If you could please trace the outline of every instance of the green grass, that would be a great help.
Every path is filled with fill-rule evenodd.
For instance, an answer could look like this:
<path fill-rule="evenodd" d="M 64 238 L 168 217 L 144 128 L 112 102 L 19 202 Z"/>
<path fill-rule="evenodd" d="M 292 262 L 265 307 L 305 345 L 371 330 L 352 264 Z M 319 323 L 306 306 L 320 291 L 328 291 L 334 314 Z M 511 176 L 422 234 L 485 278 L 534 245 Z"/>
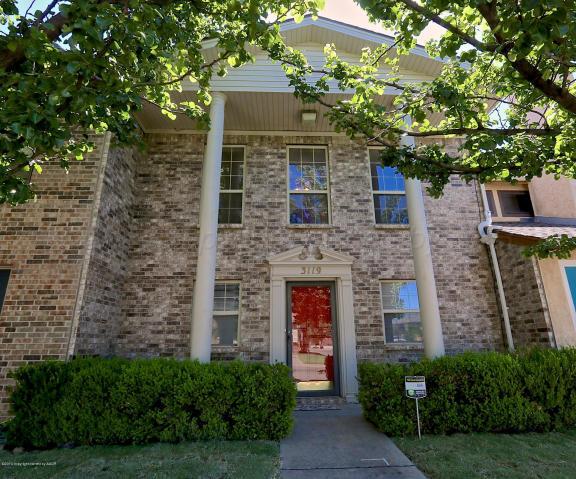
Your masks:
<path fill-rule="evenodd" d="M 564 433 L 536 433 L 511 435 L 503 434 L 458 434 L 450 436 L 424 436 L 422 441 L 412 438 L 396 438 L 395 442 L 410 459 L 431 479 L 495 479 L 499 478 L 514 479 L 566 479 L 576 477 L 576 430 Z"/>
<path fill-rule="evenodd" d="M 27 478 L 90 479 L 139 478 L 153 479 L 168 478 L 173 479 L 184 478 L 253 479 L 277 477 L 279 468 L 279 448 L 277 443 L 264 441 L 246 442 L 227 442 L 215 441 L 211 442 L 171 444 L 157 444 L 142 446 L 110 446 L 80 447 L 73 449 L 62 449 L 14 454 L 4 450 L 0 451 L 0 478 Z M 48 465 L 32 465 L 10 466 L 5 463 L 38 463 L 55 463 Z"/>

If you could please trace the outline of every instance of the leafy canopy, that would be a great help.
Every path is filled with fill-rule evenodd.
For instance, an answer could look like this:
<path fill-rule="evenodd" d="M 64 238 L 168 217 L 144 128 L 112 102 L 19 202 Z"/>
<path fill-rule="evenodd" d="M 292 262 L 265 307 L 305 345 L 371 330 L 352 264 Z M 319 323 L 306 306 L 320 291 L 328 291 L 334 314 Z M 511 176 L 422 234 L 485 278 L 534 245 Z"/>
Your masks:
<path fill-rule="evenodd" d="M 210 103 L 209 82 L 213 72 L 224 76 L 227 67 L 237 67 L 251 59 L 250 45 L 266 49 L 281 41 L 278 24 L 287 18 L 316 12 L 318 0 L 52 0 L 44 11 L 19 12 L 15 0 L 0 0 L 0 167 L 0 203 L 19 204 L 34 197 L 29 177 L 33 171 L 41 172 L 43 163 L 54 160 L 66 168 L 71 158 L 81 159 L 93 147 L 89 135 L 109 131 L 122 143 L 138 142 L 138 130 L 133 116 L 147 102 L 158 105 L 168 117 L 180 113 L 206 121 L 205 106 Z M 197 101 L 177 102 L 169 94 L 180 89 L 182 80 L 188 80 L 198 85 Z M 212 42 L 219 52 L 217 57 L 206 57 L 202 49 L 206 42 Z"/>
<path fill-rule="evenodd" d="M 382 158 L 385 163 L 397 167 L 406 177 L 416 177 L 429 182 L 429 193 L 439 197 L 451 174 L 458 174 L 468 181 L 477 179 L 482 183 L 497 180 L 514 182 L 546 174 L 576 178 L 576 6 L 574 0 L 457 0 L 356 0 L 365 10 L 371 19 L 394 32 L 395 39 L 376 48 L 364 48 L 361 65 L 351 64 L 339 58 L 333 45 L 326 46 L 326 62 L 322 68 L 312 68 L 298 52 L 276 51 L 276 58 L 284 63 L 285 70 L 300 97 L 307 102 L 318 102 L 326 106 L 332 124 L 352 137 L 361 136 L 384 147 Z M 428 54 L 444 61 L 441 71 L 433 81 L 416 82 L 404 76 L 401 67 L 406 55 L 416 47 L 416 39 L 431 22 L 441 27 L 443 32 L 425 44 Z M 459 155 L 449 154 L 428 138 L 447 135 L 461 138 Z M 354 92 L 350 99 L 331 103 L 327 83 L 335 80 L 342 89 Z M 576 240 L 565 240 L 546 246 L 541 252 L 557 252 L 559 245 L 576 247 Z M 416 146 L 398 146 L 401 134 L 415 137 Z M 381 94 L 397 94 L 392 107 L 381 105 Z M 321 74 L 317 80 L 311 81 L 311 73 Z"/>

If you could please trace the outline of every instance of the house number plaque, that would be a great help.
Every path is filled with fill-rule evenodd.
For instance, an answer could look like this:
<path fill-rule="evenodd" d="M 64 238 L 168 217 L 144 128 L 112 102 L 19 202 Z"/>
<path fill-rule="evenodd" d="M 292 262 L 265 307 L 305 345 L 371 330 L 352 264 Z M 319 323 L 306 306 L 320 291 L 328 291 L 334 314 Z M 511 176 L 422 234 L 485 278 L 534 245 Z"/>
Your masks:
<path fill-rule="evenodd" d="M 321 267 L 319 266 L 304 266 L 301 268 L 301 272 L 300 274 L 304 275 L 321 274 Z"/>

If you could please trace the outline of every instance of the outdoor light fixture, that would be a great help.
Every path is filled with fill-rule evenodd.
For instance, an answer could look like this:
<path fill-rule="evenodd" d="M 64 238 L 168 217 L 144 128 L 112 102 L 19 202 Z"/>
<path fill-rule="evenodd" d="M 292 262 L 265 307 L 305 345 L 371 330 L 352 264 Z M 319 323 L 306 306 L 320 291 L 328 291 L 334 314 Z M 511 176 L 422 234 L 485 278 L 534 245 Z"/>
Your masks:
<path fill-rule="evenodd" d="M 304 110 L 306 111 L 302 111 L 302 123 L 305 125 L 313 125 L 316 123 L 317 113 L 314 111 L 308 111 Z"/>

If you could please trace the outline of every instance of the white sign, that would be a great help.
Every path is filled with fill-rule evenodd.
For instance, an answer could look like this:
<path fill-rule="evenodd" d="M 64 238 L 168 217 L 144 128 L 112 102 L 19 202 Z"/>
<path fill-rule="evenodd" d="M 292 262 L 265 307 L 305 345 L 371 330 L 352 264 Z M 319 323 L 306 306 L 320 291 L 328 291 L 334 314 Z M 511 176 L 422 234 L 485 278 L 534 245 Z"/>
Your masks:
<path fill-rule="evenodd" d="M 405 376 L 405 386 L 406 396 L 409 398 L 417 399 L 426 397 L 426 385 L 424 376 Z"/>

